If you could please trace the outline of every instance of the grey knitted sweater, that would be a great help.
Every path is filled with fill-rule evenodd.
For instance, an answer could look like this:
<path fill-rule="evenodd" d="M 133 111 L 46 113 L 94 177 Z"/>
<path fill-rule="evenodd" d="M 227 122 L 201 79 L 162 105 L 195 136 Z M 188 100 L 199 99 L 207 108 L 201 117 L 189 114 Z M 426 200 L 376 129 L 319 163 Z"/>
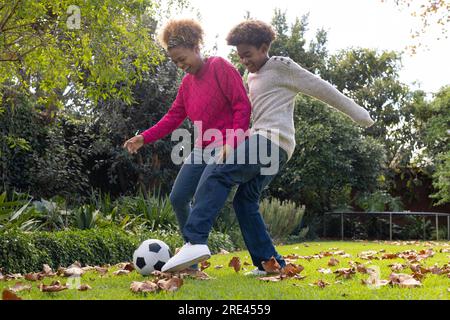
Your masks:
<path fill-rule="evenodd" d="M 248 74 L 248 82 L 249 94 L 252 105 L 252 123 L 251 134 L 259 133 L 265 135 L 265 131 L 275 130 L 279 131 L 279 144 L 287 153 L 290 160 L 295 148 L 295 132 L 293 116 L 295 97 L 298 93 L 303 93 L 322 101 L 342 112 L 363 127 L 369 127 L 374 123 L 367 110 L 357 104 L 351 99 L 345 96 L 329 83 L 298 65 L 291 58 L 272 56 L 257 72 Z"/>

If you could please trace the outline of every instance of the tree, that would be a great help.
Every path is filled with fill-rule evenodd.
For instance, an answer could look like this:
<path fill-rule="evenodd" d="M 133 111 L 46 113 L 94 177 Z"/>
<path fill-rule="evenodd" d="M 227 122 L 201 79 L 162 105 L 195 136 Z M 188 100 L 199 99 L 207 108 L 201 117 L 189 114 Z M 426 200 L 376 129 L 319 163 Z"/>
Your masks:
<path fill-rule="evenodd" d="M 402 162 L 409 162 L 414 146 L 413 138 L 410 128 L 411 114 L 409 109 L 404 107 L 411 101 L 410 89 L 399 81 L 399 74 L 401 59 L 397 52 L 378 52 L 374 49 L 352 48 L 347 50 L 342 50 L 330 57 L 327 64 L 328 68 L 323 77 L 332 83 L 342 92 L 352 98 L 360 105 L 367 109 L 376 123 L 366 132 L 386 146 L 387 166 L 392 167 Z"/>
<path fill-rule="evenodd" d="M 317 74 L 321 74 L 325 68 L 325 63 L 328 53 L 326 48 L 327 40 L 327 32 L 323 29 L 318 29 L 316 32 L 316 38 L 311 41 L 307 49 L 306 44 L 305 33 L 308 29 L 309 19 L 309 14 L 303 15 L 300 19 L 296 17 L 295 21 L 289 29 L 286 19 L 286 13 L 276 8 L 272 21 L 277 37 L 271 47 L 270 55 L 287 56 L 299 63 L 306 69 Z"/>
<path fill-rule="evenodd" d="M 415 115 L 417 119 L 417 132 L 425 147 L 424 153 L 422 156 L 428 158 L 424 165 L 431 165 L 431 169 L 433 180 L 433 185 L 437 191 L 431 197 L 437 200 L 436 205 L 450 203 L 450 129 L 450 86 L 445 86 L 435 96 L 433 100 L 428 104 L 419 104 L 415 106 Z"/>
<path fill-rule="evenodd" d="M 26 93 L 34 93 L 38 98 L 38 105 L 42 105 L 53 111 L 63 106 L 68 101 L 64 99 L 69 91 L 76 91 L 86 97 L 95 105 L 99 100 L 111 97 L 119 98 L 129 104 L 131 103 L 131 87 L 141 78 L 142 74 L 160 63 L 162 56 L 155 40 L 154 33 L 156 22 L 157 1 L 151 0 L 136 0 L 130 1 L 108 0 L 63 0 L 59 1 L 1 0 L 0 5 L 0 85 L 4 87 L 14 86 Z"/>

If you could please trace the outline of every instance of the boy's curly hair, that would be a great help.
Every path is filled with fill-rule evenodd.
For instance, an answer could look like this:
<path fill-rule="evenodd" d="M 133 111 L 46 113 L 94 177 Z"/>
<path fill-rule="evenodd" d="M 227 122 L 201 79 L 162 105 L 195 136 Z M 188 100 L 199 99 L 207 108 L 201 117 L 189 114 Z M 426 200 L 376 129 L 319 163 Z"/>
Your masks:
<path fill-rule="evenodd" d="M 203 42 L 203 38 L 204 32 L 202 28 L 199 23 L 194 20 L 190 19 L 182 19 L 178 20 L 172 20 L 167 23 L 163 29 L 160 35 L 160 40 L 164 48 L 168 50 L 178 46 L 183 46 L 187 48 L 192 48 L 200 46 Z"/>
<path fill-rule="evenodd" d="M 260 48 L 263 43 L 269 45 L 276 39 L 276 34 L 271 25 L 259 20 L 254 20 L 250 19 L 240 23 L 231 30 L 226 38 L 228 45 L 235 46 L 242 44 L 248 44 Z"/>

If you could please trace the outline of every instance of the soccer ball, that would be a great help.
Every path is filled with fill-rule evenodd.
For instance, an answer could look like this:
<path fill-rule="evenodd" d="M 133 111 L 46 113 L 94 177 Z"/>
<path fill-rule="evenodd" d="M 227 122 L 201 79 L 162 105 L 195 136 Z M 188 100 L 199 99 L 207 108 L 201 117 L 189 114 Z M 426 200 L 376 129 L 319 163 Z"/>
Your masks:
<path fill-rule="evenodd" d="M 161 240 L 153 239 L 148 239 L 143 242 L 135 251 L 133 255 L 133 261 L 135 268 L 139 273 L 143 275 L 147 275 L 151 274 L 155 270 L 161 271 L 162 266 L 172 257 L 169 246 Z"/>

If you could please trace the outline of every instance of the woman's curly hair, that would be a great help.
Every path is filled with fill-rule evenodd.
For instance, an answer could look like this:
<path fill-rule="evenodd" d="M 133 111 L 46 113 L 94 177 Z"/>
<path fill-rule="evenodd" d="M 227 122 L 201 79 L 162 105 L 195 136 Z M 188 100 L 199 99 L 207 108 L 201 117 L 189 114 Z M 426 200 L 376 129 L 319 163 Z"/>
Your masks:
<path fill-rule="evenodd" d="M 228 45 L 235 46 L 242 44 L 248 44 L 260 48 L 263 43 L 269 45 L 276 39 L 276 34 L 271 25 L 259 20 L 254 20 L 250 19 L 240 23 L 231 30 L 226 38 Z"/>
<path fill-rule="evenodd" d="M 191 48 L 199 47 L 203 42 L 203 38 L 204 32 L 202 28 L 199 23 L 194 20 L 190 19 L 182 19 L 178 20 L 172 20 L 167 23 L 163 29 L 160 36 L 160 40 L 163 46 L 167 50 L 179 46 L 183 46 L 187 48 Z"/>

